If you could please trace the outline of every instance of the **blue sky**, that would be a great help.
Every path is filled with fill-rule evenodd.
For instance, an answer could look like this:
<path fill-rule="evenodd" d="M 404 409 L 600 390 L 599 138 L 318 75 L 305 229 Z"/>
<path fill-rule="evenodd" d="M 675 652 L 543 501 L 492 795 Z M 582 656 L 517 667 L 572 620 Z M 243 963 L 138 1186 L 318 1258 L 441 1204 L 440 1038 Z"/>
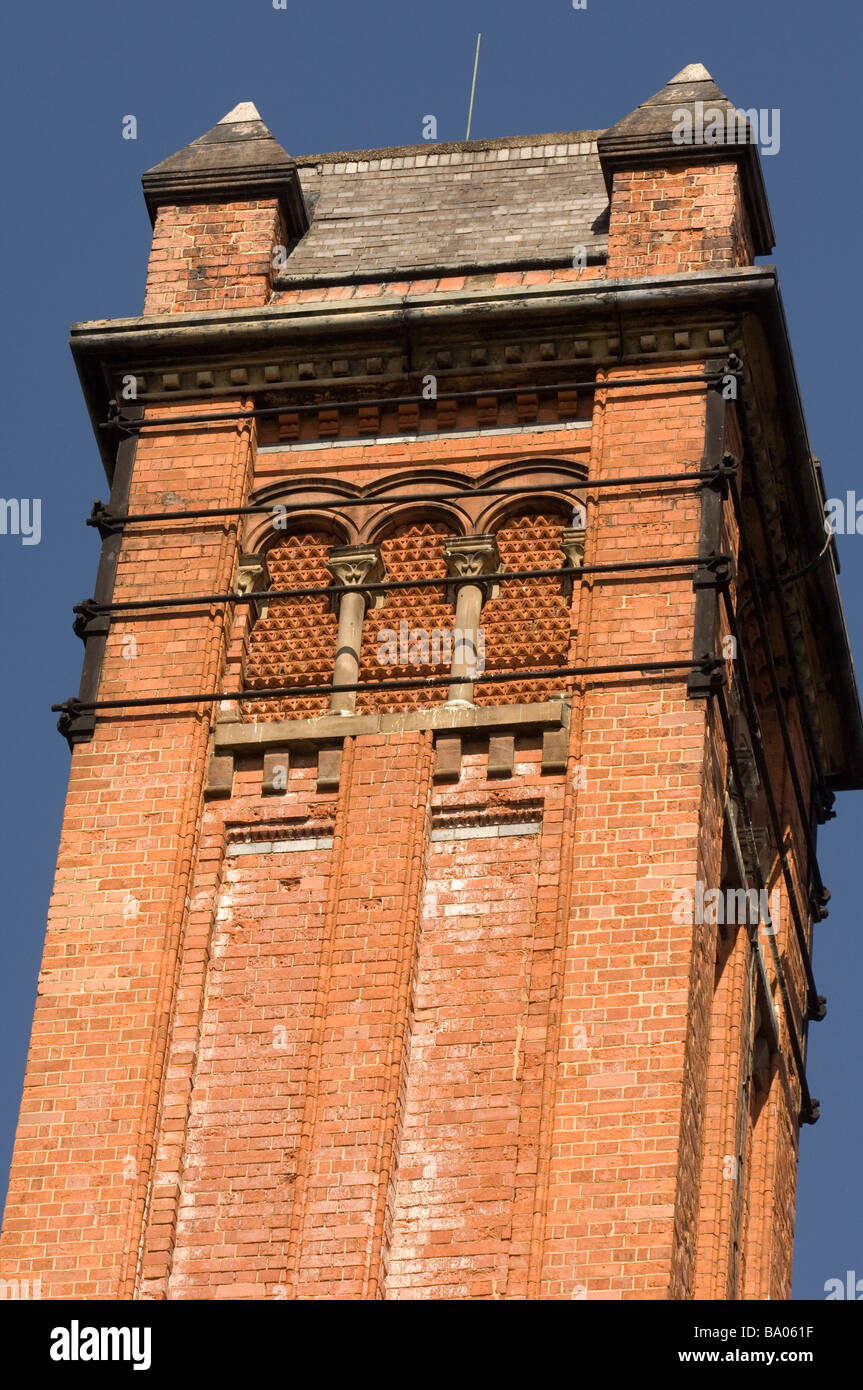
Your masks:
<path fill-rule="evenodd" d="M 3 74 L 6 212 L 0 223 L 7 328 L 4 335 L 3 496 L 42 499 L 42 538 L 37 546 L 0 536 L 0 561 L 7 663 L 0 734 L 6 789 L 2 814 L 6 916 L 0 1007 L 0 1169 L 6 1181 L 70 759 L 48 706 L 77 690 L 82 650 L 71 629 L 71 606 L 92 591 L 98 555 L 98 535 L 82 523 L 94 497 L 108 494 L 66 341 L 70 321 L 140 313 L 150 229 L 139 183 L 141 172 L 207 130 L 239 101 L 253 100 L 278 140 L 292 154 L 419 142 L 424 115 L 437 116 L 439 140 L 463 139 L 477 31 L 483 34 L 472 134 L 474 138 L 605 127 L 618 120 L 689 62 L 702 61 L 732 101 L 781 111 L 781 147 L 762 161 L 778 240 L 775 253 L 814 450 L 822 460 L 829 495 L 863 489 L 857 432 L 859 283 L 859 9 L 829 0 L 815 6 L 795 0 L 727 0 L 720 6 L 693 5 L 692 0 L 592 0 L 580 11 L 568 0 L 463 0 L 297 3 L 277 11 L 270 0 L 147 0 L 80 0 L 75 5 L 47 2 L 6 8 Z M 822 1119 L 802 1132 L 794 1297 L 823 1299 L 825 1281 L 863 1267 L 860 1185 L 863 957 L 857 879 L 863 794 L 839 796 L 838 819 L 821 830 L 823 876 L 833 892 L 830 917 L 817 928 L 815 966 L 819 990 L 829 996 L 829 1021 L 810 1030 L 810 1087 L 822 1103 Z M 863 652 L 863 536 L 840 537 L 841 584 L 854 651 Z M 123 117 L 136 116 L 138 140 L 122 139 Z"/>

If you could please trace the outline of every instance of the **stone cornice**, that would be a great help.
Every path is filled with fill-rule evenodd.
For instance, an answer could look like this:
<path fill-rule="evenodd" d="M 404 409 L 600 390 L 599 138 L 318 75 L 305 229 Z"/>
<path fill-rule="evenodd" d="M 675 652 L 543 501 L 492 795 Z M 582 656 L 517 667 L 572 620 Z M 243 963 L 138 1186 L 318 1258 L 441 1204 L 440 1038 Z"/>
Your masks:
<path fill-rule="evenodd" d="M 279 366 L 278 353 L 289 353 L 295 365 L 295 382 L 316 350 L 328 358 L 333 379 L 357 373 L 344 370 L 344 354 L 362 350 L 366 375 L 386 374 L 385 353 L 403 353 L 418 371 L 418 344 L 431 344 L 435 355 L 422 370 L 446 369 L 440 351 L 474 333 L 478 350 L 493 341 L 503 346 L 504 361 L 490 366 L 532 366 L 519 352 L 520 339 L 533 336 L 537 364 L 544 361 L 547 346 L 558 365 L 617 365 L 624 361 L 669 359 L 704 356 L 725 341 L 676 341 L 689 322 L 709 316 L 712 322 L 725 323 L 777 294 L 773 267 L 755 267 L 738 270 L 670 276 L 482 288 L 344 300 L 82 322 L 71 326 L 71 347 L 109 478 L 117 442 L 99 428 L 122 376 L 159 372 L 162 392 L 195 398 L 197 373 L 206 399 L 236 399 L 291 383 Z M 311 380 L 323 386 L 329 374 L 312 363 Z M 636 337 L 625 343 L 618 335 L 628 324 Z M 249 363 L 258 363 L 260 379 L 250 377 Z M 665 336 L 651 332 L 661 321 Z"/>
<path fill-rule="evenodd" d="M 286 161 L 284 169 L 238 170 L 228 176 L 222 170 L 204 171 L 180 171 L 162 174 L 154 173 L 145 175 L 142 180 L 148 212 L 154 224 L 159 207 L 175 207 L 191 203 L 218 206 L 237 201 L 273 201 L 278 205 L 286 230 L 286 234 L 291 240 L 300 237 L 308 226 L 308 217 L 300 189 L 295 166 L 292 161 Z"/>
<path fill-rule="evenodd" d="M 70 328 L 73 354 L 136 352 L 145 343 L 155 346 L 179 348 L 198 346 L 224 347 L 226 340 L 274 341 L 285 335 L 358 330 L 430 319 L 454 322 L 466 317 L 553 313 L 615 314 L 620 310 L 638 311 L 663 306 L 678 311 L 727 303 L 734 309 L 777 288 L 776 268 L 765 265 L 731 270 L 692 272 L 674 276 L 650 276 L 444 290 L 341 300 L 333 299 L 259 307 L 75 322 Z"/>

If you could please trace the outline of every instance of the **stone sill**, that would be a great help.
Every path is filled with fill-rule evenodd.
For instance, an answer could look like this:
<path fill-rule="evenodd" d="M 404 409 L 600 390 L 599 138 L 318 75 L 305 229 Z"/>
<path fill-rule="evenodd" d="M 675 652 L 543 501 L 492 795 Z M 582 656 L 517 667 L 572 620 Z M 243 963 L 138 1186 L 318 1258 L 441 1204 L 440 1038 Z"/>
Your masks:
<path fill-rule="evenodd" d="M 214 751 L 218 753 L 234 752 L 240 754 L 300 744 L 312 747 L 351 737 L 400 733 L 432 729 L 457 732 L 513 730 L 531 728 L 569 728 L 570 698 L 566 695 L 546 701 L 524 704 L 462 707 L 442 705 L 424 709 L 356 715 L 323 715 L 312 719 L 276 721 L 256 724 L 234 721 L 217 723 L 214 732 Z"/>

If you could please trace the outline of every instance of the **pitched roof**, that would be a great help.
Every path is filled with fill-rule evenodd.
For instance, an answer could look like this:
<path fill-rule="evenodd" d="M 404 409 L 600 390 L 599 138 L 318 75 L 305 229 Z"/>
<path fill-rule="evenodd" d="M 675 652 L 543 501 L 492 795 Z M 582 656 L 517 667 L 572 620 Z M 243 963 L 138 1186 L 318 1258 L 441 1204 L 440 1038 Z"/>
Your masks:
<path fill-rule="evenodd" d="M 142 181 L 148 208 L 153 219 L 160 205 L 196 201 L 205 202 L 218 195 L 250 198 L 275 196 L 279 201 L 288 224 L 299 232 L 305 229 L 306 219 L 299 188 L 295 162 L 275 139 L 262 120 L 253 103 L 245 102 L 236 106 L 209 131 L 144 173 Z"/>
<path fill-rule="evenodd" d="M 167 175 L 189 174 L 200 177 L 204 173 L 229 175 L 239 169 L 269 167 L 275 164 L 290 168 L 294 163 L 264 124 L 253 103 L 241 103 L 219 121 L 214 127 L 149 170 L 144 175 L 145 185 Z"/>
<path fill-rule="evenodd" d="M 664 87 L 603 133 L 603 144 L 607 144 L 620 137 L 625 137 L 630 141 L 637 137 L 668 136 L 670 142 L 674 123 L 673 112 L 681 108 L 693 106 L 696 101 L 725 110 L 735 110 L 734 105 L 718 87 L 705 67 L 699 63 L 688 65 L 673 77 Z"/>
<path fill-rule="evenodd" d="M 576 247 L 583 247 L 589 260 L 603 260 L 607 243 L 606 219 L 608 199 L 596 150 L 596 131 L 584 131 L 452 144 L 432 144 L 302 157 L 297 160 L 302 188 L 311 214 L 309 230 L 290 255 L 284 278 L 390 277 L 409 270 L 453 269 L 487 265 L 503 266 L 520 262 L 571 264 Z"/>

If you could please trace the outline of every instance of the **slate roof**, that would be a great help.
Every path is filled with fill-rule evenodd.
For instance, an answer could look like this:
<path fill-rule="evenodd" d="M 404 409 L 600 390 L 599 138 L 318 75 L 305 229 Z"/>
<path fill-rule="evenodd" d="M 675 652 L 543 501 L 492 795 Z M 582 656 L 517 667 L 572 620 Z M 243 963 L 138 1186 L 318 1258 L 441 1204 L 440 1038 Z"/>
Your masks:
<path fill-rule="evenodd" d="M 284 273 L 289 277 L 391 276 L 407 269 L 460 268 L 483 264 L 503 266 L 521 261 L 571 264 L 575 246 L 584 246 L 589 260 L 605 259 L 608 198 L 596 150 L 596 132 L 588 131 L 442 145 L 426 145 L 297 158 L 301 184 L 311 216 L 310 228 L 292 252 Z"/>

